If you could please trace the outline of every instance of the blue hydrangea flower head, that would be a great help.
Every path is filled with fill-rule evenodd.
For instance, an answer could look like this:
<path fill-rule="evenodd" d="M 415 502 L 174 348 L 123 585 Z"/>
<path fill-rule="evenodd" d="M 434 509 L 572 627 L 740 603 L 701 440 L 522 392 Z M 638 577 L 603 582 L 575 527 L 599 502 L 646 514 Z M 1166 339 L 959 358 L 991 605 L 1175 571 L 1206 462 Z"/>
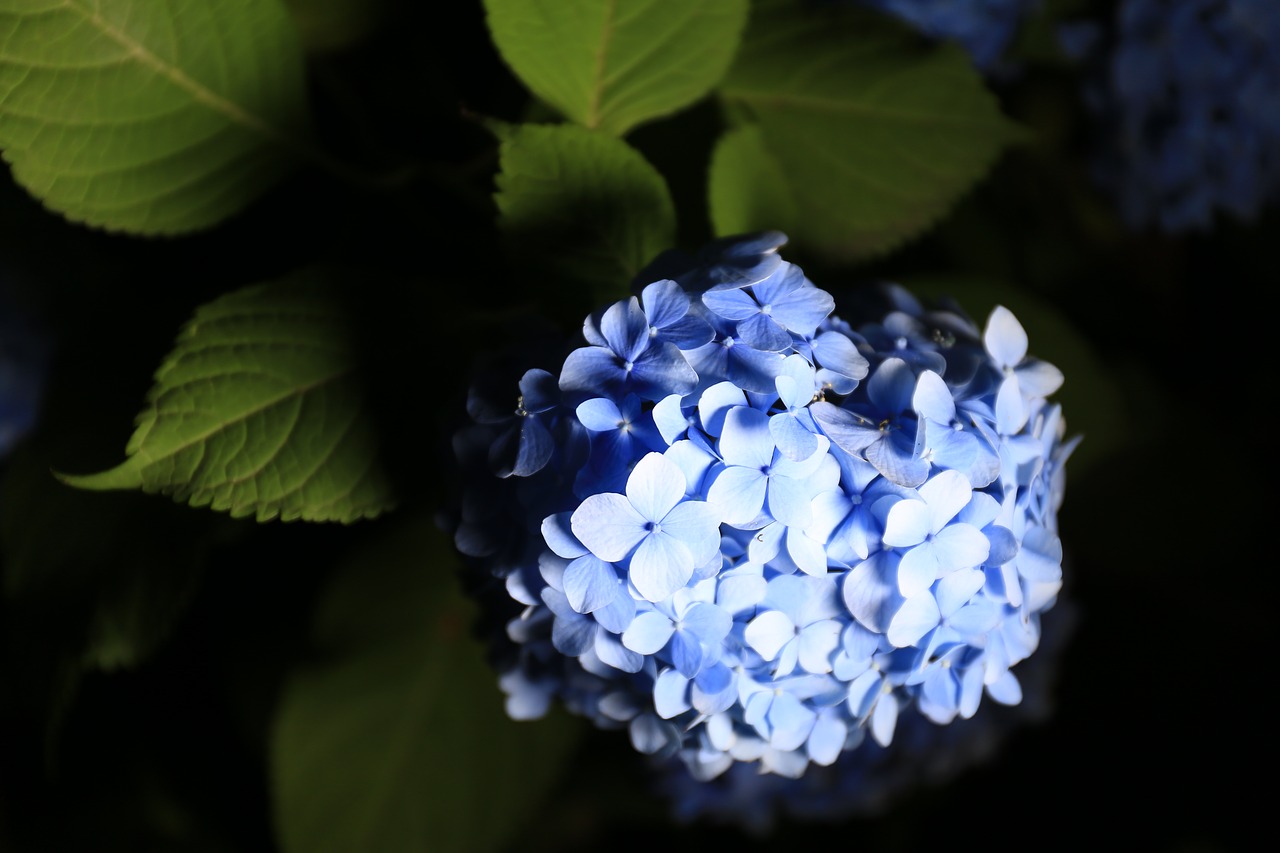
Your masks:
<path fill-rule="evenodd" d="M 1060 38 L 1066 51 L 1081 61 L 1085 76 L 1084 99 L 1098 129 L 1093 171 L 1096 181 L 1115 198 L 1122 218 L 1133 228 L 1157 227 L 1171 233 L 1208 229 L 1219 212 L 1248 222 L 1280 194 L 1280 12 L 1280 5 L 1268 0 L 1123 0 L 1111 21 L 1081 21 L 1064 28 Z"/>
<path fill-rule="evenodd" d="M 904 0 L 858 0 L 861 4 L 891 14 L 930 38 L 958 42 L 970 55 L 977 68 L 990 71 L 996 68 L 1023 20 L 1038 8 L 1041 0 Z"/>
<path fill-rule="evenodd" d="M 955 310 L 927 310 L 901 288 L 887 287 L 880 312 L 855 325 L 832 314 L 836 301 L 778 253 L 786 237 L 774 232 L 716 242 L 695 256 L 666 256 L 631 296 L 585 319 L 582 338 L 558 364 L 532 365 L 508 385 L 505 403 L 477 390 L 468 405 L 472 423 L 454 441 L 467 484 L 454 533 L 458 546 L 488 581 L 491 612 L 506 612 L 499 677 L 512 717 L 536 717 L 557 701 L 605 728 L 627 728 L 638 751 L 680 761 L 694 780 L 711 780 L 740 765 L 794 779 L 874 743 L 885 749 L 922 720 L 936 726 L 972 718 L 985 700 L 1016 705 L 1022 693 L 1016 669 L 1039 645 L 1041 615 L 1054 605 L 1062 580 L 1057 521 L 1069 442 L 1059 407 L 1048 399 L 1063 381 L 1056 368 L 1029 355 L 1027 335 L 1012 313 L 996 307 L 983 329 Z"/>

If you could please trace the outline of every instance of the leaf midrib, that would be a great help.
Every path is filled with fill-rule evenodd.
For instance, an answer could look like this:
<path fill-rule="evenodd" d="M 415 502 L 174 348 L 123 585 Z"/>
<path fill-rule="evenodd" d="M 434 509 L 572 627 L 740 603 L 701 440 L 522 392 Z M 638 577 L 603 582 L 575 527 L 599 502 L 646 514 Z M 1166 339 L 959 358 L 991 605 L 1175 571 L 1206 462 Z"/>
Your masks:
<path fill-rule="evenodd" d="M 295 149 L 301 147 L 296 140 L 261 118 L 189 76 L 180 68 L 160 58 L 141 43 L 113 25 L 99 14 L 78 0 L 63 0 L 62 6 L 79 15 L 93 28 L 125 49 L 130 57 L 183 90 L 195 100 L 234 123 L 244 127 L 283 147 Z"/>
<path fill-rule="evenodd" d="M 591 128 L 598 128 L 601 118 L 600 113 L 601 103 L 606 82 L 605 77 L 605 69 L 609 46 L 613 33 L 613 21 L 616 9 L 616 0 L 608 0 L 604 12 L 599 48 L 596 53 L 593 74 L 593 84 L 585 124 Z"/>

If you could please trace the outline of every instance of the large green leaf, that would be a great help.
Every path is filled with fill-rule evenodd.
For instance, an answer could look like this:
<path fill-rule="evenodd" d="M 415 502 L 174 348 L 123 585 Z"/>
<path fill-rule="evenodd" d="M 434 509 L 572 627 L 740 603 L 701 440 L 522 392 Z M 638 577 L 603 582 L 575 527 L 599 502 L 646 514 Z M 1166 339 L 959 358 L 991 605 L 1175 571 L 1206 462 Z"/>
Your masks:
<path fill-rule="evenodd" d="M 580 124 L 620 135 L 642 122 L 674 112 L 705 96 L 725 73 L 735 53 L 747 15 L 747 0 L 700 0 L 690 3 L 654 0 L 485 0 L 490 30 L 501 55 L 531 91 Z"/>
<path fill-rule="evenodd" d="M 304 143 L 306 112 L 302 54 L 295 29 L 279 0 L 0 0 L 0 145 L 19 182 L 52 209 L 79 223 L 142 234 L 170 234 L 208 227 L 239 211 L 285 174 Z"/>
<path fill-rule="evenodd" d="M 814 10 L 797 3 L 777 0 L 757 5 L 738 57 L 720 90 L 733 116 L 746 116 L 759 126 L 760 144 L 748 151 L 749 137 L 725 140 L 713 163 L 711 209 L 717 234 L 780 227 L 773 203 L 778 191 L 772 172 L 784 174 L 796 213 L 789 226 L 794 242 L 846 260 L 883 253 L 926 229 L 987 172 L 1004 146 L 1019 136 L 1018 127 L 1005 118 L 960 47 L 928 45 L 889 19 L 859 10 Z M 760 196 L 744 203 L 746 193 Z"/>
<path fill-rule="evenodd" d="M 633 276 L 661 252 L 672 247 L 675 237 L 675 210 L 664 179 L 641 155 L 622 141 L 591 130 L 568 125 L 548 126 L 528 125 L 508 130 L 500 149 L 501 170 L 497 178 L 496 202 L 500 212 L 500 224 L 516 252 L 562 279 L 585 285 L 598 295 L 626 293 Z"/>
<path fill-rule="evenodd" d="M 62 477 L 72 485 L 93 490 L 138 489 L 240 516 L 255 514 L 258 520 L 350 521 L 375 516 L 393 505 L 390 484 L 380 464 L 375 433 L 340 304 L 324 274 L 314 272 L 296 278 L 245 288 L 200 307 L 160 368 L 121 465 L 99 474 Z"/>
<path fill-rule="evenodd" d="M 276 720 L 271 755 L 277 835 L 285 853 L 479 851 L 498 849 L 529 821 L 559 775 L 580 728 L 564 716 L 533 723 L 516 723 L 505 715 L 496 676 L 470 632 L 471 607 L 457 592 L 456 559 L 447 537 L 426 517 L 408 517 L 337 570 L 319 604 L 313 633 L 320 660 L 297 671 L 286 684 Z"/>

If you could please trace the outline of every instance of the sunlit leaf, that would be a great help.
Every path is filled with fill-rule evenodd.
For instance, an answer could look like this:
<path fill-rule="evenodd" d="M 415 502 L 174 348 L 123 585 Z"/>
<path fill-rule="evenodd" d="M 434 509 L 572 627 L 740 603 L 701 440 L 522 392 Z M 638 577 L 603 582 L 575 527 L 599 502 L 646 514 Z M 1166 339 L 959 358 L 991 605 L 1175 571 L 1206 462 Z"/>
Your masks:
<path fill-rule="evenodd" d="M 307 124 L 302 55 L 293 23 L 277 0 L 0 0 L 0 144 L 18 182 L 52 209 L 79 223 L 142 234 L 171 234 L 208 227 L 241 210 L 285 175 L 301 150 Z"/>
<path fill-rule="evenodd" d="M 640 154 L 625 143 L 598 132 L 567 125 L 553 126 L 528 125 L 512 129 L 501 145 L 501 170 L 497 178 L 496 202 L 500 212 L 500 224 L 517 254 L 570 280 L 604 291 L 625 291 L 633 276 L 659 253 L 671 247 L 675 237 L 675 210 L 664 179 Z"/>
<path fill-rule="evenodd" d="M 320 659 L 296 672 L 286 684 L 275 725 L 271 756 L 277 836 L 285 853 L 368 850 L 384 853 L 499 849 L 529 822 L 559 775 L 579 729 L 567 717 L 522 724 L 507 719 L 493 669 L 486 663 L 482 647 L 470 636 L 471 606 L 457 591 L 456 562 L 449 540 L 427 516 L 405 519 L 339 568 L 319 602 L 313 634 Z"/>
<path fill-rule="evenodd" d="M 341 305 L 324 275 L 315 271 L 295 278 L 245 288 L 200 307 L 160 368 L 121 465 L 98 474 L 62 477 L 71 485 L 92 490 L 135 489 L 171 495 L 175 500 L 263 520 L 349 521 L 376 516 L 393 505 L 390 485 L 378 458 L 376 437 Z"/>
<path fill-rule="evenodd" d="M 734 115 L 757 124 L 762 145 L 747 151 L 750 137 L 740 137 L 717 155 L 712 179 L 714 220 L 719 234 L 779 227 L 772 202 L 778 191 L 777 171 L 784 176 L 797 210 L 791 228 L 793 241 L 843 259 L 867 257 L 890 250 L 929 227 L 992 166 L 1001 150 L 1019 135 L 1017 127 L 1005 118 L 960 47 L 930 45 L 884 17 L 849 9 L 815 10 L 802 4 L 777 1 L 757 4 L 736 61 L 721 86 L 721 94 Z M 735 188 L 742 210 L 730 211 L 726 186 Z"/>
<path fill-rule="evenodd" d="M 552 3 L 523 0 L 485 0 L 491 34 L 504 59 L 532 92 L 580 124 L 618 135 L 647 120 L 674 112 L 705 96 L 724 74 L 734 55 L 747 15 L 747 0 L 701 0 L 684 4 L 665 0 L 556 0 Z"/>

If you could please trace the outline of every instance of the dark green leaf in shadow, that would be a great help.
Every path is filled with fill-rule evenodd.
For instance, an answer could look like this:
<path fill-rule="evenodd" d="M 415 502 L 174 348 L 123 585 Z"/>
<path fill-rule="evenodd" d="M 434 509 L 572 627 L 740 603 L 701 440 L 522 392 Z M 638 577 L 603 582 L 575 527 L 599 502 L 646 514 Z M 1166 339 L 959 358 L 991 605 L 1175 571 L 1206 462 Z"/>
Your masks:
<path fill-rule="evenodd" d="M 495 674 L 470 632 L 472 605 L 457 591 L 456 560 L 450 541 L 428 517 L 401 517 L 339 567 L 318 605 L 313 633 L 319 660 L 298 670 L 286 683 L 275 726 L 271 757 L 277 834 L 285 853 L 340 851 L 481 851 L 498 849 L 529 822 L 559 776 L 580 728 L 566 717 L 521 724 L 507 718 Z"/>

